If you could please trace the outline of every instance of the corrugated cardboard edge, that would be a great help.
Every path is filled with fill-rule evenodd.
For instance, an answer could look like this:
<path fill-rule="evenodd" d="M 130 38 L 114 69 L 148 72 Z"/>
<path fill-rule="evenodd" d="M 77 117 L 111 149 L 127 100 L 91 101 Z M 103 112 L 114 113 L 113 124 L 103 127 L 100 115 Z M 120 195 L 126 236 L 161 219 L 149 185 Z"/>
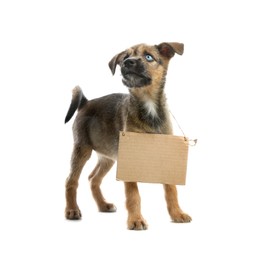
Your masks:
<path fill-rule="evenodd" d="M 134 182 L 157 183 L 179 185 L 186 185 L 186 178 L 188 155 L 188 142 L 184 137 L 171 135 L 155 134 L 142 133 L 124 132 L 120 132 L 118 159 L 117 162 L 117 174 L 116 179 L 127 182 Z"/>

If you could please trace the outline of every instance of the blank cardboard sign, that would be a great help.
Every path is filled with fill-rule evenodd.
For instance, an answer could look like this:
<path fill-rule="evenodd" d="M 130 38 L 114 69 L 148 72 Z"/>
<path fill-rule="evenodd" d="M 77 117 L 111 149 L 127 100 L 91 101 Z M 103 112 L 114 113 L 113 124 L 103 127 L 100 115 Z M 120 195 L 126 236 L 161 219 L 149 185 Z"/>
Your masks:
<path fill-rule="evenodd" d="M 188 154 L 188 141 L 183 137 L 171 135 L 138 133 L 128 132 L 120 132 L 118 157 L 117 164 L 117 180 L 121 180 L 127 182 L 137 182 L 156 183 L 180 185 L 185 185 L 186 177 Z"/>

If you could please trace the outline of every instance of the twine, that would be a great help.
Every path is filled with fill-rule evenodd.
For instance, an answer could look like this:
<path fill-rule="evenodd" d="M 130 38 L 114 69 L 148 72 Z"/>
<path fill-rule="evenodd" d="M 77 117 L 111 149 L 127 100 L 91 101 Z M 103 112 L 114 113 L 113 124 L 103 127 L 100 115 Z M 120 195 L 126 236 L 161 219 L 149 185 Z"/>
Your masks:
<path fill-rule="evenodd" d="M 181 131 L 184 137 L 184 140 L 188 142 L 189 146 L 195 146 L 197 143 L 197 139 L 189 139 L 185 134 L 183 130 L 178 122 L 176 118 L 170 110 L 169 111 L 171 115 L 175 121 L 178 127 Z"/>

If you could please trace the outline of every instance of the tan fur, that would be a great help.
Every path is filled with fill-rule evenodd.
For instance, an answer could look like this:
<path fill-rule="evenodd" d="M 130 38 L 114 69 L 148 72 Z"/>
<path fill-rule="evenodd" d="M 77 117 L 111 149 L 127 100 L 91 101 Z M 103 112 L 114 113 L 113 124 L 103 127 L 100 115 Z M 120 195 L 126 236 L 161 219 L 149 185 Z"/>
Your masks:
<path fill-rule="evenodd" d="M 74 145 L 71 163 L 71 170 L 66 182 L 66 207 L 65 214 L 67 219 L 81 219 L 81 213 L 76 200 L 76 192 L 78 185 L 78 180 L 84 165 L 90 157 L 93 149 L 98 153 L 98 162 L 91 174 L 89 176 L 92 194 L 98 206 L 99 211 L 106 212 L 113 212 L 117 210 L 114 204 L 107 202 L 103 196 L 100 187 L 103 178 L 111 168 L 117 158 L 119 131 L 124 131 L 166 134 L 172 134 L 172 128 L 169 116 L 164 89 L 166 75 L 169 61 L 176 53 L 181 55 L 183 52 L 183 44 L 174 42 L 176 43 L 162 43 L 158 45 L 151 46 L 144 44 L 136 45 L 114 56 L 109 63 L 109 67 L 114 75 L 117 64 L 121 67 L 121 71 L 123 78 L 123 83 L 128 87 L 130 94 L 114 94 L 88 101 L 84 96 L 80 88 L 76 87 L 73 92 L 73 98 L 66 118 L 66 122 L 71 118 L 76 109 L 78 109 L 78 113 L 73 125 Z M 127 223 L 128 229 L 133 229 L 138 230 L 147 229 L 148 225 L 141 213 L 141 201 L 138 189 L 137 183 L 129 183 L 125 183 L 126 205 L 128 213 L 128 218 Z M 191 222 L 191 217 L 183 212 L 178 203 L 176 186 L 171 185 L 163 185 L 169 214 L 174 222 Z"/>

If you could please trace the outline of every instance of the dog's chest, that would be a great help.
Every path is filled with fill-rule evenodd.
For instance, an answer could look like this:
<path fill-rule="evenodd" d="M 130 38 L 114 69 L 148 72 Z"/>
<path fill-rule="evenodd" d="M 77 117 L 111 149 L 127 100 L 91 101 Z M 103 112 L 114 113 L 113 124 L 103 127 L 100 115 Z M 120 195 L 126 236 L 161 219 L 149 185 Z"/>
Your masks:
<path fill-rule="evenodd" d="M 165 115 L 163 107 L 162 107 L 157 104 L 152 100 L 146 100 L 142 105 L 142 107 L 139 112 L 139 118 L 141 121 L 143 126 L 146 127 L 146 132 L 148 131 L 147 127 L 149 127 L 149 132 L 161 132 L 161 130 L 160 130 L 165 121 Z"/>
<path fill-rule="evenodd" d="M 147 100 L 147 102 L 146 100 L 144 104 L 143 107 L 144 105 L 144 109 L 145 111 L 143 112 L 147 113 L 147 115 L 153 118 L 158 117 L 157 106 L 152 100 Z"/>
<path fill-rule="evenodd" d="M 165 132 L 165 128 L 168 122 L 165 109 L 164 103 L 160 102 L 161 101 L 156 102 L 155 100 L 151 99 L 144 98 L 139 100 L 135 98 L 131 97 L 129 107 L 129 111 L 127 117 L 127 130 L 132 132 L 138 132 L 157 133 L 161 133 Z"/>

